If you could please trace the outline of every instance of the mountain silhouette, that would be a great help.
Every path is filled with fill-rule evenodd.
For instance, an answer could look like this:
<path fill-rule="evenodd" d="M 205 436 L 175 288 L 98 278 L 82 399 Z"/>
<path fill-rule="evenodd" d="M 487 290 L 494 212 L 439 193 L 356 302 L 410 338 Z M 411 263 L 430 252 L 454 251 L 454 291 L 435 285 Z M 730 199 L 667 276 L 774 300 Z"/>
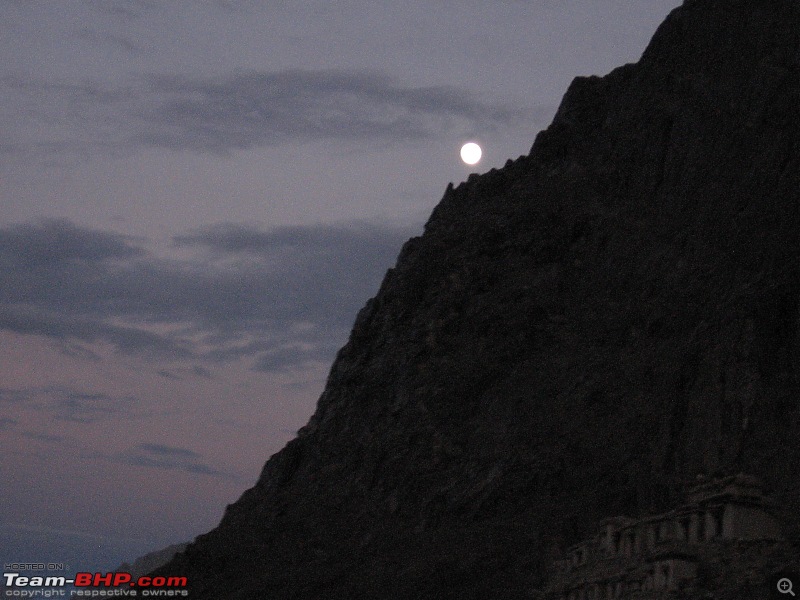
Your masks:
<path fill-rule="evenodd" d="M 339 351 L 313 418 L 286 447 L 268 460 L 256 485 L 227 508 L 219 527 L 200 537 L 159 572 L 188 576 L 193 599 L 487 599 L 538 598 L 547 592 L 549 566 L 608 517 L 664 513 L 683 502 L 686 487 L 697 480 L 749 472 L 760 479 L 790 544 L 800 533 L 800 334 L 800 5 L 794 0 L 686 0 L 661 25 L 638 63 L 623 66 L 602 77 L 579 77 L 572 82 L 551 125 L 537 136 L 529 154 L 447 190 L 419 237 L 408 240 L 374 298 L 359 312 L 348 343 Z M 715 598 L 766 597 L 767 565 L 761 573 L 706 592 Z"/>

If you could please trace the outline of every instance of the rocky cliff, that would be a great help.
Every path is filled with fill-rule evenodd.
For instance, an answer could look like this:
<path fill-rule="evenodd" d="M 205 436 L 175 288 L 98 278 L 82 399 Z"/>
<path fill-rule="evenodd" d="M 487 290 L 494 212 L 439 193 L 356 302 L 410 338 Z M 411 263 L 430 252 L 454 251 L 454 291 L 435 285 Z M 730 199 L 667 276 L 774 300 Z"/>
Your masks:
<path fill-rule="evenodd" d="M 189 576 L 193 598 L 427 598 L 536 598 L 549 562 L 606 516 L 664 511 L 679 500 L 683 486 L 699 474 L 757 473 L 781 508 L 787 536 L 800 532 L 800 385 L 800 5 L 794 0 L 688 0 L 661 25 L 640 61 L 601 77 L 577 78 L 569 88 L 551 126 L 537 136 L 530 154 L 447 190 L 420 237 L 409 240 L 375 296 L 359 313 L 348 344 L 339 352 L 314 415 L 296 439 L 268 461 L 257 484 L 229 507 L 217 529 L 200 537 L 162 571 Z"/>

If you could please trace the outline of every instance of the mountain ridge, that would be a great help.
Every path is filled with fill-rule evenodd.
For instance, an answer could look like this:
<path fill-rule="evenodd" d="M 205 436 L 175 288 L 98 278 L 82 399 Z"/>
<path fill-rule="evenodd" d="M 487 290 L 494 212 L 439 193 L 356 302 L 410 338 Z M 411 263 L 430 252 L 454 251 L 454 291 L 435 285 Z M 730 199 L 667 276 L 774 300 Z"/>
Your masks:
<path fill-rule="evenodd" d="M 182 552 L 186 547 L 188 543 L 172 544 L 163 548 L 149 552 L 144 555 L 137 558 L 131 563 L 125 562 L 122 563 L 114 570 L 118 572 L 128 572 L 134 580 L 154 570 L 170 561 L 178 552 Z"/>
<path fill-rule="evenodd" d="M 570 85 L 550 127 L 537 135 L 530 154 L 447 190 L 419 237 L 407 241 L 377 293 L 358 314 L 349 341 L 338 353 L 314 415 L 295 439 L 267 462 L 256 485 L 228 508 L 218 528 L 202 536 L 159 572 L 188 575 L 194 598 L 244 598 L 255 592 L 277 598 L 483 598 L 534 597 L 545 581 L 548 564 L 605 516 L 663 511 L 678 502 L 684 486 L 698 474 L 757 473 L 782 507 L 787 536 L 800 532 L 800 447 L 797 443 L 800 287 L 798 191 L 800 187 L 800 122 L 794 107 L 800 105 L 800 9 L 795 1 L 688 0 L 666 19 L 639 61 L 600 77 L 578 78 Z"/>

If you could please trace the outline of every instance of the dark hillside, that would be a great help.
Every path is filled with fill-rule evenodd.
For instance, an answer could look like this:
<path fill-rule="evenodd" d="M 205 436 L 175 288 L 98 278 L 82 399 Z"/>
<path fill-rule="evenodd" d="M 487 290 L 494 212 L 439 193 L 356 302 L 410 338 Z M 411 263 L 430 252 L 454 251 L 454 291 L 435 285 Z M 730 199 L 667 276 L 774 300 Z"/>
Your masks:
<path fill-rule="evenodd" d="M 447 190 L 420 237 L 408 241 L 375 297 L 360 312 L 347 345 L 338 354 L 316 412 L 299 436 L 266 464 L 259 482 L 228 509 L 218 528 L 200 538 L 163 571 L 189 575 L 194 600 L 233 598 L 533 598 L 550 562 L 607 516 L 665 511 L 681 501 L 684 486 L 699 474 L 757 473 L 781 508 L 787 535 L 800 533 L 800 337 L 800 8 L 795 0 L 687 0 L 659 29 L 639 63 L 622 67 L 603 77 L 578 78 L 571 85 L 551 126 L 537 137 L 530 154 Z"/>

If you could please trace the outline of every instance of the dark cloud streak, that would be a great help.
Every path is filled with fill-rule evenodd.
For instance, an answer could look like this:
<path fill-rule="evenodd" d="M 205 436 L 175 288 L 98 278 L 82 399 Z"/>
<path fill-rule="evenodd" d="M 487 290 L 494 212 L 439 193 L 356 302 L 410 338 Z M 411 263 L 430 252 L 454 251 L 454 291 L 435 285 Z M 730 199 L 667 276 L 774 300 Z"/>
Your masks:
<path fill-rule="evenodd" d="M 12 418 L 2 417 L 0 420 L 0 431 L 11 429 L 15 427 L 19 422 L 18 420 Z"/>
<path fill-rule="evenodd" d="M 221 471 L 201 461 L 202 455 L 187 449 L 151 443 L 143 443 L 130 450 L 108 457 L 111 461 L 133 466 L 140 467 L 179 471 L 191 474 L 203 475 L 239 481 L 239 476 Z"/>
<path fill-rule="evenodd" d="M 91 8 L 106 16 L 116 18 L 121 18 L 127 20 L 137 20 L 141 18 L 146 14 L 158 8 L 158 3 L 151 0 L 85 0 Z"/>
<path fill-rule="evenodd" d="M 290 345 L 268 351 L 259 355 L 254 363 L 253 370 L 261 372 L 281 372 L 290 371 L 301 366 L 308 366 L 314 363 L 330 363 L 335 355 L 338 348 L 334 346 L 315 346 L 310 348 Z"/>
<path fill-rule="evenodd" d="M 243 73 L 219 79 L 157 76 L 150 78 L 151 90 L 165 98 L 143 115 L 145 121 L 157 126 L 155 131 L 138 136 L 143 143 L 171 148 L 218 152 L 279 144 L 288 141 L 309 141 L 325 139 L 375 140 L 395 142 L 434 137 L 451 130 L 458 120 L 468 123 L 470 127 L 485 130 L 511 124 L 521 117 L 521 112 L 483 103 L 465 91 L 449 87 L 404 87 L 385 75 L 361 72 L 288 70 L 274 73 Z"/>
<path fill-rule="evenodd" d="M 117 396 L 104 393 L 90 392 L 58 386 L 18 389 L 0 388 L 0 404 L 6 402 L 15 404 L 25 409 L 53 415 L 54 420 L 87 424 L 123 416 L 130 418 L 136 416 L 132 409 L 138 400 L 131 396 Z"/>
<path fill-rule="evenodd" d="M 222 154 L 235 150 L 321 140 L 398 143 L 469 131 L 490 131 L 517 125 L 530 117 L 530 111 L 482 101 L 468 91 L 446 86 L 411 87 L 380 73 L 332 70 L 317 71 L 286 70 L 274 72 L 246 72 L 220 77 L 173 75 L 138 76 L 124 83 L 72 82 L 44 81 L 20 72 L 0 77 L 0 92 L 7 101 L 0 118 L 10 129 L 37 131 L 36 135 L 8 142 L 13 153 L 22 156 L 101 152 L 123 155 L 148 146 Z M 95 43 L 110 43 L 136 51 L 129 39 L 97 35 L 87 28 L 79 34 Z M 47 129 L 36 126 L 47 122 Z"/>
<path fill-rule="evenodd" d="M 106 48 L 119 49 L 131 54 L 138 54 L 142 52 L 142 48 L 129 38 L 124 36 L 112 34 L 107 32 L 99 32 L 91 28 L 83 27 L 75 34 L 78 38 L 99 46 Z"/>
<path fill-rule="evenodd" d="M 7 228 L 0 233 L 0 259 L 13 260 L 26 268 L 34 268 L 43 264 L 49 264 L 60 267 L 65 263 L 75 260 L 93 263 L 111 259 L 124 259 L 142 255 L 144 250 L 129 243 L 130 237 L 122 235 L 77 227 L 67 220 L 45 219 L 33 224 L 21 224 Z"/>
<path fill-rule="evenodd" d="M 194 375 L 211 376 L 205 365 L 249 357 L 258 371 L 281 371 L 331 359 L 346 334 L 358 309 L 377 289 L 380 279 L 413 229 L 362 223 L 264 229 L 234 224 L 220 224 L 174 237 L 174 244 L 195 254 L 191 260 L 169 261 L 154 256 L 125 236 L 80 227 L 67 221 L 44 221 L 0 228 L 0 328 L 20 334 L 45 336 L 77 352 L 91 353 L 87 346 L 104 341 L 119 352 L 167 360 L 159 368 L 162 373 L 174 374 L 168 361 L 191 361 Z"/>
<path fill-rule="evenodd" d="M 137 448 L 147 453 L 162 456 L 169 456 L 187 458 L 192 459 L 199 458 L 199 455 L 195 452 L 187 449 L 174 447 L 160 444 L 144 443 L 138 445 Z"/>
<path fill-rule="evenodd" d="M 144 354 L 155 358 L 166 357 L 177 359 L 194 357 L 193 352 L 188 348 L 186 341 L 171 339 L 166 335 L 160 335 L 130 326 L 120 326 L 108 324 L 101 313 L 87 317 L 73 315 L 57 314 L 59 299 L 56 294 L 50 298 L 40 298 L 42 304 L 55 304 L 56 306 L 31 310 L 25 306 L 0 306 L 0 328 L 20 334 L 41 335 L 64 342 L 75 341 L 87 343 L 102 342 L 110 343 L 118 350 L 126 354 Z"/>

